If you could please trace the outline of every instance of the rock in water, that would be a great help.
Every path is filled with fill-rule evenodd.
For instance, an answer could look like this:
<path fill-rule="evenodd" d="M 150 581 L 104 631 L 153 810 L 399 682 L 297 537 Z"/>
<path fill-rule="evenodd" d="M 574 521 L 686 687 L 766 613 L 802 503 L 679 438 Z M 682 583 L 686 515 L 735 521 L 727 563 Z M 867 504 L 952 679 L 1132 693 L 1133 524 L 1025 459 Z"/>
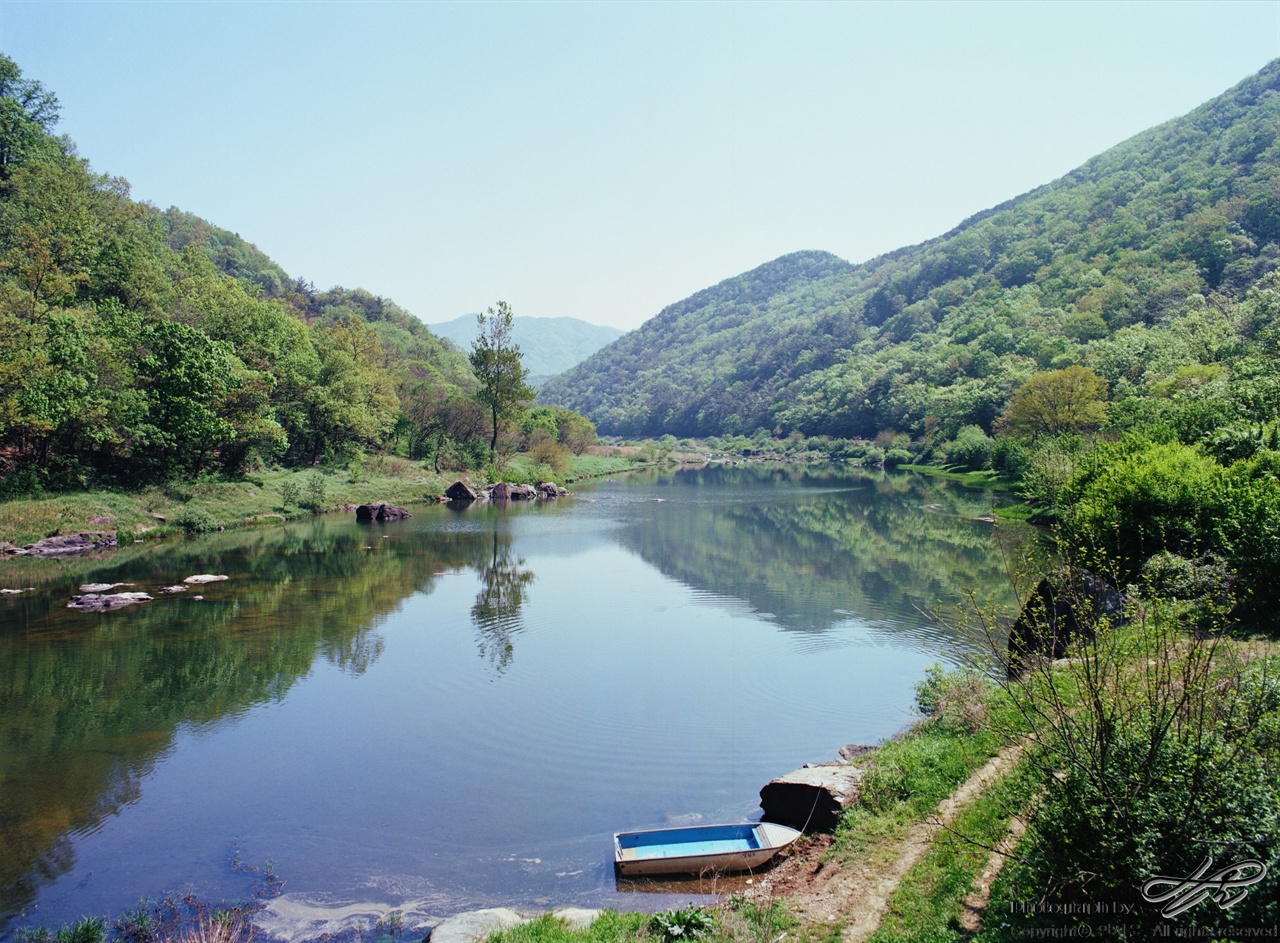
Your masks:
<path fill-rule="evenodd" d="M 471 502 L 477 500 L 479 496 L 477 492 L 462 481 L 458 480 L 445 491 L 445 498 L 450 501 Z"/>
<path fill-rule="evenodd" d="M 112 549 L 118 545 L 115 533 L 96 531 L 63 536 L 50 537 L 19 548 L 10 548 L 5 551 L 15 555 L 47 557 L 57 557 L 75 555 L 102 549 Z"/>
<path fill-rule="evenodd" d="M 362 505 L 355 508 L 357 521 L 368 522 L 408 519 L 412 515 L 404 508 L 384 502 L 376 502 L 370 504 Z"/>
<path fill-rule="evenodd" d="M 184 579 L 184 583 L 191 584 L 203 584 L 227 580 L 230 578 L 225 575 L 200 574 L 187 577 Z"/>
<path fill-rule="evenodd" d="M 765 819 L 808 832 L 833 830 L 843 810 L 857 800 L 863 775 L 862 769 L 846 765 L 831 765 L 802 768 L 773 780 L 760 790 L 761 804 Z"/>
<path fill-rule="evenodd" d="M 89 593 L 72 597 L 66 607 L 88 612 L 97 612 L 113 610 L 137 603 L 151 601 L 152 597 L 144 592 L 131 593 L 103 594 Z"/>
<path fill-rule="evenodd" d="M 428 939 L 432 943 L 474 943 L 487 937 L 495 931 L 527 922 L 523 916 L 516 912 L 507 908 L 490 908 L 455 915 L 446 919 L 432 929 Z"/>

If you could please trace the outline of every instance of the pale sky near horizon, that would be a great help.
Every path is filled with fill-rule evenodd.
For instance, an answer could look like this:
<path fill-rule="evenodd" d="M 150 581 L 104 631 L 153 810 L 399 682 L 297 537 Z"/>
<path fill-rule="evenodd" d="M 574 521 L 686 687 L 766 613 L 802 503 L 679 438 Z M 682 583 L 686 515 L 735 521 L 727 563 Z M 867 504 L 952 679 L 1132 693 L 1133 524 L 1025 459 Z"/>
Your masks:
<path fill-rule="evenodd" d="M 38 2 L 6 0 L 0 6 L 0 49 L 62 101 L 61 124 L 96 170 L 129 179 L 136 199 L 193 212 L 256 243 L 294 276 L 369 290 L 393 299 L 427 322 L 442 322 L 506 299 L 520 316 L 572 316 L 629 330 L 689 294 L 791 251 L 822 248 L 854 262 L 942 234 L 970 215 L 1055 179 L 1106 148 L 1216 96 L 1280 55 L 1280 2 L 1088 3 L 790 3 Z"/>

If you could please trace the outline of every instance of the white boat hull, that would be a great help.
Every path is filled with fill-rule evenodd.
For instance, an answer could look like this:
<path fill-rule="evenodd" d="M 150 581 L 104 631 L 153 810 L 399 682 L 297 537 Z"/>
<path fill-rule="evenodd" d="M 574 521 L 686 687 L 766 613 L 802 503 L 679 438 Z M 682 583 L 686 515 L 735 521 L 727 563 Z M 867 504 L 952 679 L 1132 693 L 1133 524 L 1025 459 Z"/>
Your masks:
<path fill-rule="evenodd" d="M 746 823 L 738 825 L 705 826 L 615 834 L 615 865 L 620 875 L 629 876 L 680 874 L 725 873 L 755 870 L 765 864 L 800 836 L 800 831 L 772 823 Z"/>

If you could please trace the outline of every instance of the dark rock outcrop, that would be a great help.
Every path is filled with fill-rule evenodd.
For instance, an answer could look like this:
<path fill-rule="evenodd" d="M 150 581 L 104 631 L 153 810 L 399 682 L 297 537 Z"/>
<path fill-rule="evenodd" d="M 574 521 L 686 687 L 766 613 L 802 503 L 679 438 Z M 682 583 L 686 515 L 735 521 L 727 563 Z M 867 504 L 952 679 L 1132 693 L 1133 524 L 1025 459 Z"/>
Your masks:
<path fill-rule="evenodd" d="M 116 534 L 108 532 L 94 531 L 70 535 L 50 537 L 19 548 L 9 548 L 5 552 L 16 555 L 44 557 L 61 557 L 87 553 L 97 550 L 112 549 L 117 546 Z"/>
<path fill-rule="evenodd" d="M 863 776 L 863 770 L 849 765 L 837 764 L 802 768 L 775 779 L 764 786 L 760 792 L 760 804 L 764 812 L 764 819 L 808 832 L 833 830 L 843 810 L 857 800 Z"/>
<path fill-rule="evenodd" d="M 444 496 L 448 501 L 471 502 L 477 500 L 479 496 L 478 492 L 473 489 L 460 480 L 458 480 L 445 491 Z"/>
<path fill-rule="evenodd" d="M 412 516 L 407 509 L 384 502 L 377 502 L 369 504 L 361 505 L 355 508 L 357 521 L 366 522 L 379 522 L 406 519 Z"/>
<path fill-rule="evenodd" d="M 539 484 L 536 489 L 538 496 L 544 499 L 555 499 L 568 493 L 566 489 L 560 487 L 553 482 L 545 482 Z"/>
<path fill-rule="evenodd" d="M 1054 659 L 1063 658 L 1074 641 L 1092 641 L 1098 621 L 1105 619 L 1114 625 L 1126 621 L 1129 608 L 1133 600 L 1105 581 L 1083 569 L 1071 573 L 1042 579 L 1028 600 L 1010 631 L 1008 642 L 1008 673 L 1012 678 L 1026 667 L 1028 659 L 1039 657 Z"/>
<path fill-rule="evenodd" d="M 487 488 L 488 493 L 491 500 L 498 501 L 509 500 L 512 496 L 511 490 L 512 486 L 504 482 L 498 482 Z"/>

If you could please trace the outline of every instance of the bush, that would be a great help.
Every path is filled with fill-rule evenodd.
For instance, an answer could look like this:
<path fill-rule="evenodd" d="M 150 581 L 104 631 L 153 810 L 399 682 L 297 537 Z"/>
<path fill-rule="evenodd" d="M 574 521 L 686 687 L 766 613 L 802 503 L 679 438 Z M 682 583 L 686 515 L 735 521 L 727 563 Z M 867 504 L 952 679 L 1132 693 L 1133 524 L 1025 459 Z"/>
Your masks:
<path fill-rule="evenodd" d="M 199 508 L 184 507 L 175 520 L 175 525 L 182 529 L 185 533 L 192 535 L 208 533 L 217 530 L 219 525 L 217 520 L 208 512 Z"/>
<path fill-rule="evenodd" d="M 1222 513 L 1222 469 L 1210 458 L 1187 446 L 1176 443 L 1122 443 L 1118 449 L 1097 455 L 1072 481 L 1064 493 L 1074 506 L 1070 519 L 1084 545 L 1113 554 L 1123 581 L 1132 581 L 1147 558 L 1163 549 L 1194 558 L 1207 550 Z"/>
<path fill-rule="evenodd" d="M 306 494 L 306 499 L 303 506 L 315 512 L 321 511 L 326 507 L 327 487 L 326 482 L 322 474 L 317 471 L 310 474 L 307 479 L 305 488 Z"/>
<path fill-rule="evenodd" d="M 280 491 L 282 504 L 282 509 L 286 510 L 291 506 L 298 506 L 301 502 L 302 492 L 301 488 L 295 479 L 291 478 L 282 483 Z"/>
<path fill-rule="evenodd" d="M 913 460 L 913 456 L 907 449 L 899 447 L 895 447 L 889 449 L 884 455 L 883 462 L 886 467 L 895 467 L 902 464 L 910 464 Z"/>
<path fill-rule="evenodd" d="M 981 470 L 990 464 L 995 442 L 978 425 L 968 425 L 961 428 L 953 441 L 944 446 L 948 461 L 968 470 Z"/>

